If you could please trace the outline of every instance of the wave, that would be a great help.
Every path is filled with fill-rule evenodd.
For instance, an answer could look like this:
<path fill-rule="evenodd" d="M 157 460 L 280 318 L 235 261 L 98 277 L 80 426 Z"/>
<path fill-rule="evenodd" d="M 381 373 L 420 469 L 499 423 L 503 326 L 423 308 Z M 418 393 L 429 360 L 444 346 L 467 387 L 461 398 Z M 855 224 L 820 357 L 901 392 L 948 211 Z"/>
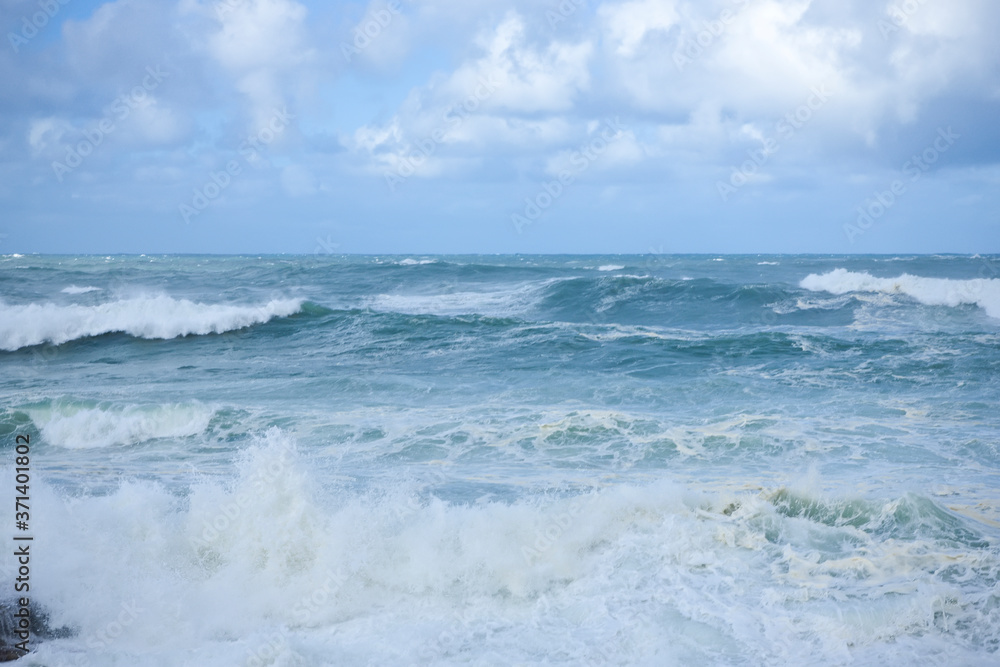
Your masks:
<path fill-rule="evenodd" d="M 432 290 L 377 294 L 363 298 L 357 305 L 377 312 L 448 317 L 475 316 L 540 321 L 613 321 L 627 325 L 678 326 L 716 322 L 723 315 L 731 322 L 760 322 L 763 309 L 794 297 L 796 293 L 784 286 L 763 284 L 745 284 L 701 278 L 693 279 L 674 279 L 614 272 L 604 272 L 588 275 L 564 276 L 516 282 L 460 283 L 461 289 L 446 292 L 437 284 Z"/>
<path fill-rule="evenodd" d="M 24 410 L 49 444 L 70 449 L 87 449 L 121 445 L 133 445 L 160 438 L 180 438 L 201 434 L 207 429 L 216 411 L 200 403 L 157 405 L 115 405 L 108 403 L 79 402 L 61 399 L 44 406 L 28 408 Z"/>
<path fill-rule="evenodd" d="M 436 259 L 425 259 L 419 260 L 411 258 L 406 258 L 398 262 L 398 265 L 403 266 L 412 266 L 421 265 L 436 264 L 440 261 Z"/>
<path fill-rule="evenodd" d="M 625 268 L 623 265 L 617 265 L 610 264 L 606 265 L 599 266 L 597 270 L 602 272 L 611 271 L 621 270 Z"/>
<path fill-rule="evenodd" d="M 61 290 L 61 293 L 72 295 L 84 294 L 96 291 L 101 291 L 101 288 L 90 286 L 79 287 L 75 285 L 71 285 Z"/>
<path fill-rule="evenodd" d="M 242 306 L 199 303 L 161 295 L 116 300 L 94 306 L 43 304 L 15 305 L 0 304 L 0 349 L 10 351 L 45 343 L 59 344 L 78 339 L 119 332 L 146 339 L 169 339 L 181 336 L 226 332 L 266 322 L 276 317 L 285 317 L 301 312 L 304 303 L 303 299 L 277 299 L 259 306 Z"/>
<path fill-rule="evenodd" d="M 723 314 L 747 319 L 755 316 L 764 305 L 786 300 L 790 295 L 787 289 L 776 285 L 744 284 L 701 278 L 666 278 L 644 275 L 615 274 L 598 277 L 581 277 L 565 280 L 549 288 L 541 305 L 554 317 L 574 320 L 585 319 L 589 316 L 604 318 L 613 317 L 618 323 L 675 326 L 710 321 Z"/>
<path fill-rule="evenodd" d="M 539 302 L 544 291 L 551 285 L 568 279 L 556 278 L 537 282 L 526 282 L 504 285 L 480 291 L 461 291 L 425 294 L 380 294 L 368 299 L 366 305 L 374 311 L 419 315 L 455 316 L 460 315 L 479 315 L 491 317 L 510 317 L 525 313 Z"/>
<path fill-rule="evenodd" d="M 1000 319 L 1000 279 L 975 279 L 963 280 L 940 278 L 932 278 L 903 274 L 894 278 L 877 278 L 866 272 L 854 272 L 839 268 L 824 274 L 811 274 L 801 281 L 800 287 L 812 291 L 824 291 L 838 295 L 853 292 L 873 292 L 891 294 L 905 294 L 925 305 L 954 307 L 962 305 L 975 305 L 981 308 L 991 317 Z"/>
<path fill-rule="evenodd" d="M 65 557 L 49 557 L 36 601 L 72 630 L 71 636 L 37 646 L 40 664 L 66 664 L 78 654 L 99 649 L 115 664 L 132 663 L 138 646 L 157 651 L 164 664 L 185 664 L 195 651 L 212 664 L 398 664 L 417 656 L 425 663 L 486 662 L 499 655 L 511 663 L 540 664 L 557 655 L 565 663 L 658 664 L 665 656 L 692 664 L 790 664 L 806 653 L 822 664 L 884 664 L 905 653 L 952 658 L 950 664 L 986 663 L 1000 636 L 990 591 L 1000 570 L 1000 555 L 965 522 L 922 496 L 860 502 L 786 490 L 682 489 L 666 481 L 596 488 L 561 497 L 540 496 L 465 504 L 442 501 L 428 487 L 397 478 L 384 489 L 358 493 L 338 486 L 280 430 L 272 429 L 244 454 L 232 483 L 196 481 L 182 500 L 154 482 L 127 481 L 109 495 L 64 496 L 40 482 L 33 489 L 39 539 L 59 544 Z"/>

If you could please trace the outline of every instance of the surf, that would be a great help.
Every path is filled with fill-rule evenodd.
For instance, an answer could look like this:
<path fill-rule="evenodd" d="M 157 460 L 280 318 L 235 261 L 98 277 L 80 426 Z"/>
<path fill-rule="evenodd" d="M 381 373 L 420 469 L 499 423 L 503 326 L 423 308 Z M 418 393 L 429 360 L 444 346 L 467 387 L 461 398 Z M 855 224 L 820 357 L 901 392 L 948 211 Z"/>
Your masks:
<path fill-rule="evenodd" d="M 926 277 L 904 274 L 890 278 L 878 278 L 866 272 L 856 272 L 839 268 L 824 274 L 810 274 L 799 283 L 802 288 L 812 291 L 822 291 L 839 295 L 855 292 L 870 292 L 886 294 L 904 294 L 925 305 L 957 307 L 964 305 L 976 305 L 992 318 L 1000 319 L 1000 279 L 981 278 L 964 280 Z"/>
<path fill-rule="evenodd" d="M 287 317 L 302 311 L 304 299 L 274 299 L 258 305 L 213 304 L 173 298 L 167 295 L 156 295 L 113 300 L 91 306 L 48 303 L 33 303 L 22 305 L 0 304 L 0 350 L 12 351 L 46 343 L 58 345 L 71 341 L 113 333 L 124 333 L 137 338 L 152 339 L 169 339 L 190 335 L 218 334 L 268 322 L 274 318 Z"/>

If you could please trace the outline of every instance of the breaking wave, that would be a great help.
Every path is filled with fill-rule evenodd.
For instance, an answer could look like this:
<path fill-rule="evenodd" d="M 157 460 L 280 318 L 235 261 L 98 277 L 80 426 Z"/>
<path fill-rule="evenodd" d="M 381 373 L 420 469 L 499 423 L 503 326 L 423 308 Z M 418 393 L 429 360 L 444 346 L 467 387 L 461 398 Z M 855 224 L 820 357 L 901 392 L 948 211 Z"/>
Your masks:
<path fill-rule="evenodd" d="M 801 281 L 800 287 L 812 291 L 825 291 L 837 295 L 852 292 L 900 293 L 915 299 L 924 305 L 945 306 L 975 305 L 981 308 L 991 317 L 1000 319 L 1000 279 L 978 279 L 962 280 L 924 277 L 904 274 L 894 278 L 877 278 L 865 272 L 853 272 L 841 268 L 821 275 L 811 274 Z"/>
<path fill-rule="evenodd" d="M 183 336 L 226 332 L 266 322 L 276 317 L 286 317 L 301 311 L 304 301 L 300 299 L 277 299 L 259 306 L 243 306 L 199 303 L 160 295 L 115 300 L 94 306 L 45 304 L 14 305 L 0 304 L 0 349 L 10 351 L 45 343 L 59 344 L 78 339 L 119 332 L 146 339 L 167 339 Z"/>

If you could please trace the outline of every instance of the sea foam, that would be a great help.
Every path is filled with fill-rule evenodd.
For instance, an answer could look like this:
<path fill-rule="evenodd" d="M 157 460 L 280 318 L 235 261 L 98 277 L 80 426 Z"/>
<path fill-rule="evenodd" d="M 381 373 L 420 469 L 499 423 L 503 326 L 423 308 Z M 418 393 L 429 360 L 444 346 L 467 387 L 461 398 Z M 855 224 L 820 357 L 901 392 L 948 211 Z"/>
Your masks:
<path fill-rule="evenodd" d="M 85 286 L 81 287 L 74 284 L 62 289 L 60 292 L 71 295 L 78 295 L 98 291 L 102 289 L 94 286 Z"/>
<path fill-rule="evenodd" d="M 0 303 L 0 349 L 10 351 L 44 343 L 60 344 L 73 340 L 117 332 L 148 339 L 168 339 L 186 335 L 220 333 L 266 322 L 275 317 L 284 317 L 300 312 L 303 303 L 302 299 L 276 299 L 259 306 L 244 306 L 198 303 L 163 295 L 114 300 L 95 306 L 45 304 L 11 305 Z"/>
<path fill-rule="evenodd" d="M 32 421 L 39 428 L 44 439 L 50 444 L 71 449 L 85 449 L 118 445 L 131 445 L 159 438 L 186 437 L 199 434 L 205 431 L 214 413 L 214 409 L 199 403 L 151 405 L 147 406 L 133 405 L 118 406 L 107 403 L 87 404 L 59 399 L 51 404 L 26 410 Z"/>
<path fill-rule="evenodd" d="M 820 664 L 885 664 L 885 658 L 921 654 L 954 664 L 971 664 L 976 655 L 961 648 L 973 638 L 996 642 L 990 602 L 975 583 L 996 577 L 997 552 L 982 545 L 958 554 L 953 545 L 963 525 L 927 499 L 913 496 L 869 502 L 805 495 L 785 489 L 743 492 L 686 490 L 668 482 L 600 488 L 571 497 L 526 497 L 514 502 L 448 503 L 398 481 L 381 493 L 352 493 L 346 488 L 322 490 L 314 465 L 287 434 L 272 428 L 243 453 L 232 481 L 196 480 L 182 498 L 151 482 L 125 481 L 110 495 L 66 496 L 40 482 L 32 497 L 40 512 L 39 543 L 58 543 L 63 548 L 42 550 L 31 561 L 39 576 L 32 598 L 48 610 L 53 626 L 69 628 L 68 637 L 38 645 L 38 664 L 68 664 L 73 655 L 102 656 L 105 664 L 132 664 L 140 652 L 155 652 L 164 664 L 403 664 L 416 658 L 425 663 L 484 662 L 501 654 L 511 663 L 540 664 L 555 652 L 571 664 L 789 664 L 808 653 Z M 962 643 L 954 642 L 947 624 L 955 621 Z"/>
<path fill-rule="evenodd" d="M 877 278 L 866 272 L 853 272 L 842 268 L 823 274 L 811 274 L 801 281 L 800 287 L 813 291 L 825 291 L 837 295 L 852 292 L 900 293 L 909 296 L 926 305 L 942 306 L 977 305 L 991 317 L 1000 319 L 1000 279 L 976 279 L 962 280 L 924 277 L 904 274 L 894 278 Z"/>
<path fill-rule="evenodd" d="M 375 311 L 422 315 L 454 316 L 459 315 L 478 315 L 490 317 L 509 317 L 521 315 L 537 304 L 549 287 L 567 279 L 557 278 L 542 281 L 500 285 L 480 291 L 460 291 L 424 294 L 379 294 L 369 299 L 367 305 Z"/>
<path fill-rule="evenodd" d="M 406 258 L 398 262 L 398 265 L 403 266 L 414 266 L 432 264 L 438 263 L 438 260 L 434 259 L 423 259 L 419 260 L 411 258 Z"/>

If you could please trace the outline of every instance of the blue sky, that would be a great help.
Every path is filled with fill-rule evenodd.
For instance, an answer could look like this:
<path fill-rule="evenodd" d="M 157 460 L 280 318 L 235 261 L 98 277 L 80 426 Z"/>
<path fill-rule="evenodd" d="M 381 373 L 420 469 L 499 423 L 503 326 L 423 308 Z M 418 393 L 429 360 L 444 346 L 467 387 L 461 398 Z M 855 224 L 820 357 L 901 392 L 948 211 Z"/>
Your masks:
<path fill-rule="evenodd" d="M 727 0 L 526 1 L 408 0 L 318 3 L 287 0 L 0 0 L 4 44 L 0 52 L 0 252 L 104 253 L 129 252 L 449 253 L 618 252 L 999 252 L 1000 241 L 1000 4 L 989 0 Z"/>

